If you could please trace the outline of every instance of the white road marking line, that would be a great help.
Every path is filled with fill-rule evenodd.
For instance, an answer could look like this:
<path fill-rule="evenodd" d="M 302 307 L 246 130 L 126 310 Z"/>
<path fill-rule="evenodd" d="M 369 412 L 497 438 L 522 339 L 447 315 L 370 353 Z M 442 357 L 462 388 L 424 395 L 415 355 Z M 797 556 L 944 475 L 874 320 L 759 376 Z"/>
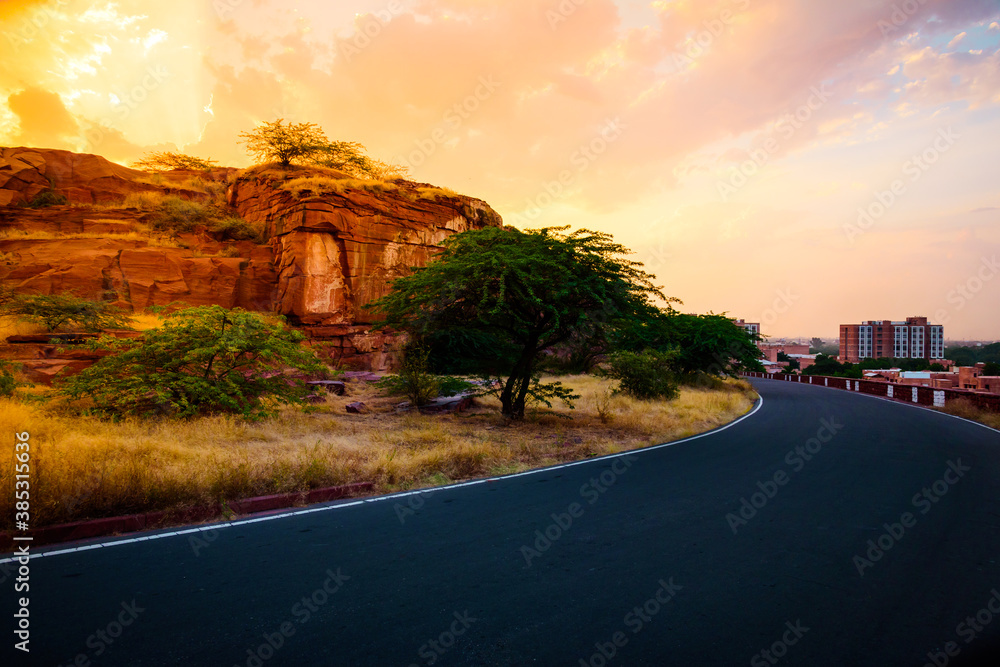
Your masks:
<path fill-rule="evenodd" d="M 351 502 L 309 508 L 262 517 L 257 517 L 221 523 L 204 525 L 182 530 L 176 530 L 150 535 L 122 539 L 70 548 L 31 553 L 29 558 L 34 559 L 74 553 L 101 548 L 118 546 L 202 532 L 258 523 L 319 512 L 339 510 L 368 503 L 375 503 L 422 494 L 428 494 L 450 489 L 455 489 L 565 469 L 629 455 L 636 455 L 669 447 L 701 438 L 711 436 L 726 430 L 753 416 L 763 406 L 764 398 L 758 394 L 757 405 L 749 412 L 733 422 L 713 430 L 679 440 L 639 449 L 623 452 L 497 477 L 475 480 L 448 485 L 356 500 Z M 0 559 L 0 564 L 18 561 L 17 557 Z"/>

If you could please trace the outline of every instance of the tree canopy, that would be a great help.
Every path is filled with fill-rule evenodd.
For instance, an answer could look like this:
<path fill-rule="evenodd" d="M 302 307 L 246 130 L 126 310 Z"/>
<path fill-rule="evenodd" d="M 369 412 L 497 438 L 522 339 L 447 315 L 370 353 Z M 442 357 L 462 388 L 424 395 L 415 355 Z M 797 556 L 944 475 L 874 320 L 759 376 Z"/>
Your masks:
<path fill-rule="evenodd" d="M 217 161 L 209 159 L 204 159 L 182 153 L 166 151 L 146 153 L 140 160 L 132 163 L 133 168 L 148 171 L 166 171 L 178 169 L 183 170 L 209 170 L 217 165 Z"/>
<path fill-rule="evenodd" d="M 285 375 L 286 368 L 308 373 L 318 373 L 323 369 L 311 350 L 298 344 L 305 338 L 302 334 L 268 321 L 262 315 L 238 309 L 227 310 L 219 306 L 205 306 L 181 310 L 167 316 L 163 326 L 144 332 L 142 339 L 119 339 L 106 336 L 91 343 L 89 347 L 112 352 L 96 364 L 62 381 L 60 391 L 72 399 L 89 398 L 98 412 L 114 416 L 128 415 L 153 416 L 164 414 L 179 417 L 218 413 L 234 413 L 249 419 L 258 419 L 273 413 L 265 399 L 273 403 L 300 403 L 310 391 L 302 379 Z"/>
<path fill-rule="evenodd" d="M 499 396 L 504 416 L 522 420 L 529 395 L 544 400 L 555 397 L 569 398 L 568 392 L 557 383 L 545 385 L 538 382 L 536 370 L 543 353 L 583 332 L 598 333 L 651 308 L 650 297 L 663 296 L 639 263 L 624 259 L 631 251 L 615 242 L 609 234 L 584 230 L 564 234 L 568 227 L 521 231 L 508 227 L 467 231 L 445 239 L 443 251 L 433 262 L 394 282 L 392 292 L 371 306 L 385 317 L 382 326 L 408 331 L 417 338 L 432 337 L 444 332 L 453 339 L 487 347 L 492 351 L 493 375 L 502 375 Z"/>
<path fill-rule="evenodd" d="M 614 347 L 634 351 L 651 349 L 663 352 L 677 350 L 674 362 L 676 371 L 683 381 L 691 383 L 701 375 L 734 375 L 744 371 L 759 371 L 764 369 L 759 361 L 761 355 L 756 343 L 761 339 L 759 334 L 752 333 L 737 325 L 724 314 L 683 314 L 669 308 L 648 310 L 641 317 L 625 322 L 617 333 Z"/>
<path fill-rule="evenodd" d="M 364 146 L 355 142 L 331 141 L 319 125 L 312 123 L 285 123 L 283 118 L 275 121 L 261 123 L 254 130 L 240 134 L 249 154 L 260 163 L 277 161 L 284 169 L 294 164 L 320 166 L 336 169 L 355 177 L 371 179 L 382 179 L 406 176 L 407 171 L 405 167 L 385 163 L 367 156 Z"/>

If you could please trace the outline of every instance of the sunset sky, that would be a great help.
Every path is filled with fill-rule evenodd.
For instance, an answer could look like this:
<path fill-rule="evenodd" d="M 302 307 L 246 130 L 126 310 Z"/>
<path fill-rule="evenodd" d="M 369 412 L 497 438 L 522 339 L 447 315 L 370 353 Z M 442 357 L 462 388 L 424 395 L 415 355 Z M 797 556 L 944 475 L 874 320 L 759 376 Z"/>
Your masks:
<path fill-rule="evenodd" d="M 945 325 L 946 338 L 1000 339 L 1000 4 L 995 0 L 290 0 L 53 1 L 4 0 L 0 2 L 0 143 L 93 152 L 124 164 L 156 149 L 178 150 L 239 167 L 249 163 L 237 135 L 273 118 L 319 123 L 331 138 L 362 142 L 373 156 L 410 165 L 413 178 L 484 199 L 519 228 L 566 225 L 606 231 L 635 252 L 685 312 L 722 312 L 762 323 L 765 335 L 836 337 L 839 323 L 922 315 Z"/>

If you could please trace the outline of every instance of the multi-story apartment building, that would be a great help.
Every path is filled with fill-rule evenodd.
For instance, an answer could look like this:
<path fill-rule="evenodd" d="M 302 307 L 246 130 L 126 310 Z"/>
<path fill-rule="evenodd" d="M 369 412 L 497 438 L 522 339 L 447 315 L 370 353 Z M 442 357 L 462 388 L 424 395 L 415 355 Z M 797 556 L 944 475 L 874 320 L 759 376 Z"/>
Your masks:
<path fill-rule="evenodd" d="M 942 359 L 944 355 L 944 343 L 943 326 L 930 324 L 926 317 L 911 317 L 903 321 L 867 321 L 860 324 L 840 325 L 840 361 L 854 363 L 869 358 L 921 358 L 929 360 Z"/>

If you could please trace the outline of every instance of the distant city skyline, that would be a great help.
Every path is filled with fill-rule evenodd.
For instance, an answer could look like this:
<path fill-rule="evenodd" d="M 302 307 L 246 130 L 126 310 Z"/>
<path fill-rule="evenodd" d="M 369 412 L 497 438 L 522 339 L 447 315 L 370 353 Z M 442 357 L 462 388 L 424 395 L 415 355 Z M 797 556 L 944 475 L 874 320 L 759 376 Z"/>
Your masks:
<path fill-rule="evenodd" d="M 331 138 L 362 142 L 374 156 L 411 166 L 413 178 L 487 200 L 509 223 L 521 228 L 566 225 L 611 232 L 689 312 L 717 312 L 761 322 L 764 333 L 778 337 L 835 336 L 839 324 L 890 314 L 927 316 L 955 339 L 1000 339 L 1000 192 L 995 185 L 1000 159 L 1000 7 L 992 0 L 855 0 L 791 3 L 784 0 L 362 0 L 332 3 L 322 0 L 177 0 L 165 4 L 134 0 L 8 0 L 1 2 L 0 143 L 94 152 L 125 164 L 150 150 L 176 149 L 238 167 L 249 164 L 238 134 L 275 117 L 319 123 Z"/>

